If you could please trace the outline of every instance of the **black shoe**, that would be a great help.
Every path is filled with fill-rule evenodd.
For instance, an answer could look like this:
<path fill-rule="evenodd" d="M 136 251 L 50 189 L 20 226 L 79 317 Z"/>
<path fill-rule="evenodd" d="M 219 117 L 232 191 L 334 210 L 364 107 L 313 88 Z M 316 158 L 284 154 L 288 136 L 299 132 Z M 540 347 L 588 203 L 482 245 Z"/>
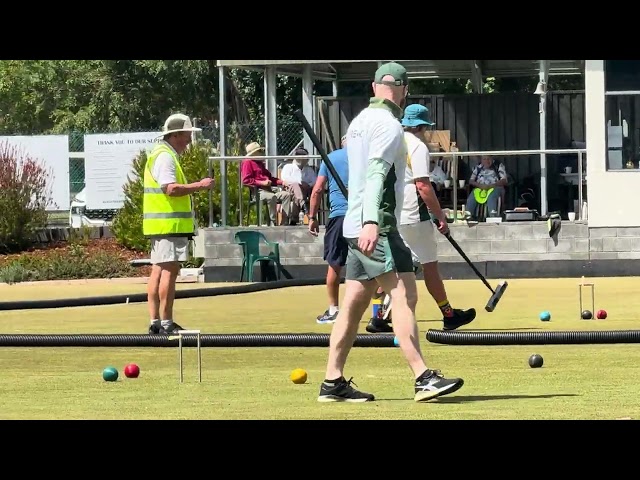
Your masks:
<path fill-rule="evenodd" d="M 366 331 L 370 333 L 393 333 L 393 329 L 392 325 L 388 322 L 384 320 L 374 317 L 372 317 L 366 327 Z"/>
<path fill-rule="evenodd" d="M 158 326 L 154 324 L 150 324 L 148 332 L 151 335 L 155 335 L 162 334 L 165 332 L 164 331 L 161 326 Z"/>
<path fill-rule="evenodd" d="M 476 315 L 476 310 L 472 308 L 465 311 L 457 309 L 454 309 L 454 315 L 451 317 L 443 317 L 443 330 L 454 330 L 462 326 L 471 323 L 475 319 Z"/>
<path fill-rule="evenodd" d="M 348 382 L 343 376 L 332 384 L 328 384 L 324 381 L 321 385 L 320 392 L 318 399 L 318 402 L 340 402 L 361 403 L 375 400 L 374 395 L 358 391 L 351 386 L 352 382 L 351 378 Z"/>
<path fill-rule="evenodd" d="M 184 328 L 180 326 L 180 325 L 174 322 L 172 322 L 169 326 L 165 327 L 162 328 L 162 332 L 161 333 L 167 334 L 171 334 L 175 332 L 177 333 L 180 330 L 184 330 Z"/>
<path fill-rule="evenodd" d="M 457 378 L 447 379 L 441 374 L 439 370 L 428 370 L 425 374 L 429 376 L 423 375 L 415 384 L 415 396 L 414 398 L 416 402 L 424 402 L 438 397 L 452 393 L 460 389 L 464 383 L 463 379 Z"/>
<path fill-rule="evenodd" d="M 322 315 L 318 316 L 316 320 L 318 324 L 326 324 L 335 323 L 336 320 L 338 315 L 338 312 L 336 312 L 332 315 L 329 314 L 329 310 L 326 310 Z"/>

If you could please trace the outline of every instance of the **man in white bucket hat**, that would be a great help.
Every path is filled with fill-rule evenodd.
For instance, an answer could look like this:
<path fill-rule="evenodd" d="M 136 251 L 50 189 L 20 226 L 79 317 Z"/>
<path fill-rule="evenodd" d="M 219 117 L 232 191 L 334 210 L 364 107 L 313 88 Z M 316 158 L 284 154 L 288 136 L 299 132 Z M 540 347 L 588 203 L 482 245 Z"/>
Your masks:
<path fill-rule="evenodd" d="M 189 243 L 195 232 L 194 215 L 191 194 L 197 191 L 211 189 L 214 184 L 213 178 L 205 178 L 194 183 L 188 183 L 178 158 L 187 148 L 192 140 L 192 133 L 202 130 L 193 126 L 188 116 L 181 114 L 173 114 L 167 118 L 163 127 L 160 141 L 148 155 L 144 171 L 143 234 L 152 241 L 150 258 L 153 265 L 148 284 L 148 303 L 150 318 L 149 334 L 167 334 L 183 328 L 173 321 L 173 305 L 175 297 L 175 286 L 182 262 L 188 261 Z"/>

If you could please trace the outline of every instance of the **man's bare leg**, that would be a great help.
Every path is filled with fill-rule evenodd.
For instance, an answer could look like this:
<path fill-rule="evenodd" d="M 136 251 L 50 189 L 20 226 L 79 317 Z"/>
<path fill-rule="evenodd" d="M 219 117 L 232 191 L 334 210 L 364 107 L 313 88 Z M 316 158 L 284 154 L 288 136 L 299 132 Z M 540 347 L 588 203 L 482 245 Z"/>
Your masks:
<path fill-rule="evenodd" d="M 182 329 L 173 319 L 173 307 L 175 298 L 176 282 L 180 269 L 180 262 L 167 262 L 153 265 L 152 271 L 148 285 L 148 294 L 149 312 L 152 316 L 151 325 L 149 329 L 149 334 L 163 334 Z"/>
<path fill-rule="evenodd" d="M 435 301 L 439 304 L 447 299 L 445 287 L 439 272 L 438 264 L 439 263 L 435 262 L 422 264 L 425 285 L 428 291 Z"/>
<path fill-rule="evenodd" d="M 394 310 L 394 331 L 400 347 L 414 374 L 415 380 L 414 388 L 415 392 L 414 398 L 416 402 L 422 402 L 457 391 L 465 382 L 459 378 L 446 379 L 440 372 L 428 368 L 422 354 L 419 341 L 419 331 L 415 317 L 415 310 L 417 302 L 417 287 L 414 273 L 404 273 L 396 274 L 392 273 L 379 276 L 378 281 L 385 292 L 389 292 Z"/>
<path fill-rule="evenodd" d="M 160 326 L 160 303 L 159 288 L 162 269 L 159 265 L 153 265 L 151 271 L 147 287 L 148 303 L 148 307 L 150 322 L 150 333 L 156 333 L 156 331 Z"/>
<path fill-rule="evenodd" d="M 326 280 L 327 291 L 331 307 L 332 306 L 338 307 L 339 303 L 339 294 L 341 266 L 331 266 L 331 264 L 328 268 Z"/>
<path fill-rule="evenodd" d="M 423 263 L 424 281 L 428 291 L 437 304 L 443 316 L 444 330 L 453 330 L 470 323 L 475 319 L 476 315 L 475 309 L 471 308 L 467 310 L 454 309 L 449 302 L 444 284 L 439 272 L 438 262 Z"/>
<path fill-rule="evenodd" d="M 168 262 L 161 265 L 162 269 L 159 286 L 160 308 L 160 319 L 163 321 L 173 320 L 173 307 L 175 296 L 175 286 L 180 267 L 179 262 Z"/>
<path fill-rule="evenodd" d="M 415 310 L 418 298 L 415 275 L 411 273 L 402 273 L 388 272 L 377 279 L 383 291 L 388 293 L 391 297 L 394 312 L 393 319 L 393 330 L 398 340 L 399 345 L 416 378 L 423 374 L 428 369 L 421 352 L 419 337 L 419 332 L 415 316 Z"/>
<path fill-rule="evenodd" d="M 326 380 L 335 380 L 342 377 L 346 360 L 356 338 L 359 323 L 370 302 L 370 298 L 377 285 L 375 281 L 365 281 L 345 280 L 345 293 L 341 307 L 330 337 L 330 344 L 326 375 Z"/>

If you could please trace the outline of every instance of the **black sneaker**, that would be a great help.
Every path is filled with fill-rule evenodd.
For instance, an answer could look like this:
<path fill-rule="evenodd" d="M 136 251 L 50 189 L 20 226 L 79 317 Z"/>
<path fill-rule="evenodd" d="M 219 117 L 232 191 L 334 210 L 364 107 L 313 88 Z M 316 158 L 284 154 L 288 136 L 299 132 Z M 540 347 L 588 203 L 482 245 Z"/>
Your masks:
<path fill-rule="evenodd" d="M 393 328 L 391 323 L 376 317 L 372 317 L 366 327 L 366 331 L 370 333 L 393 333 Z"/>
<path fill-rule="evenodd" d="M 454 309 L 454 315 L 451 317 L 443 317 L 443 330 L 454 330 L 462 326 L 471 323 L 475 319 L 476 315 L 476 310 L 472 308 L 465 311 L 458 309 Z"/>
<path fill-rule="evenodd" d="M 332 315 L 329 314 L 329 310 L 326 310 L 322 315 L 318 316 L 316 320 L 318 324 L 324 324 L 335 323 L 336 320 L 338 315 L 338 312 L 336 312 Z"/>
<path fill-rule="evenodd" d="M 457 378 L 447 379 L 441 374 L 439 370 L 428 370 L 419 380 L 415 382 L 415 395 L 414 400 L 417 402 L 427 401 L 444 395 L 452 393 L 460 389 L 464 383 L 463 379 Z"/>
<path fill-rule="evenodd" d="M 324 382 L 321 384 L 320 393 L 318 398 L 318 402 L 340 402 L 361 403 L 375 400 L 374 395 L 358 391 L 351 386 L 352 382 L 351 378 L 348 382 L 343 376 L 332 384 Z"/>
<path fill-rule="evenodd" d="M 185 329 L 178 324 L 174 322 L 172 322 L 169 326 L 165 327 L 162 327 L 162 333 L 166 334 L 170 334 L 176 332 L 180 330 L 184 330 Z"/>
<path fill-rule="evenodd" d="M 150 324 L 148 332 L 151 335 L 156 335 L 164 333 L 164 331 L 161 326 L 158 326 L 154 324 Z"/>

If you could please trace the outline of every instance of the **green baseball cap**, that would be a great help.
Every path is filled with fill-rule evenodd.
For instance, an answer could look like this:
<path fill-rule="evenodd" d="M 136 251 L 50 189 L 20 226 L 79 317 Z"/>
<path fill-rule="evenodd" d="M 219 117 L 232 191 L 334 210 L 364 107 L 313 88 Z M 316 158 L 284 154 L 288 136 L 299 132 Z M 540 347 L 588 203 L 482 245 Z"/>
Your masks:
<path fill-rule="evenodd" d="M 403 86 L 408 85 L 408 76 L 405 67 L 395 62 L 390 62 L 380 66 L 376 71 L 374 79 L 375 83 L 393 86 Z M 386 76 L 391 76 L 394 78 L 394 82 L 381 80 Z"/>

